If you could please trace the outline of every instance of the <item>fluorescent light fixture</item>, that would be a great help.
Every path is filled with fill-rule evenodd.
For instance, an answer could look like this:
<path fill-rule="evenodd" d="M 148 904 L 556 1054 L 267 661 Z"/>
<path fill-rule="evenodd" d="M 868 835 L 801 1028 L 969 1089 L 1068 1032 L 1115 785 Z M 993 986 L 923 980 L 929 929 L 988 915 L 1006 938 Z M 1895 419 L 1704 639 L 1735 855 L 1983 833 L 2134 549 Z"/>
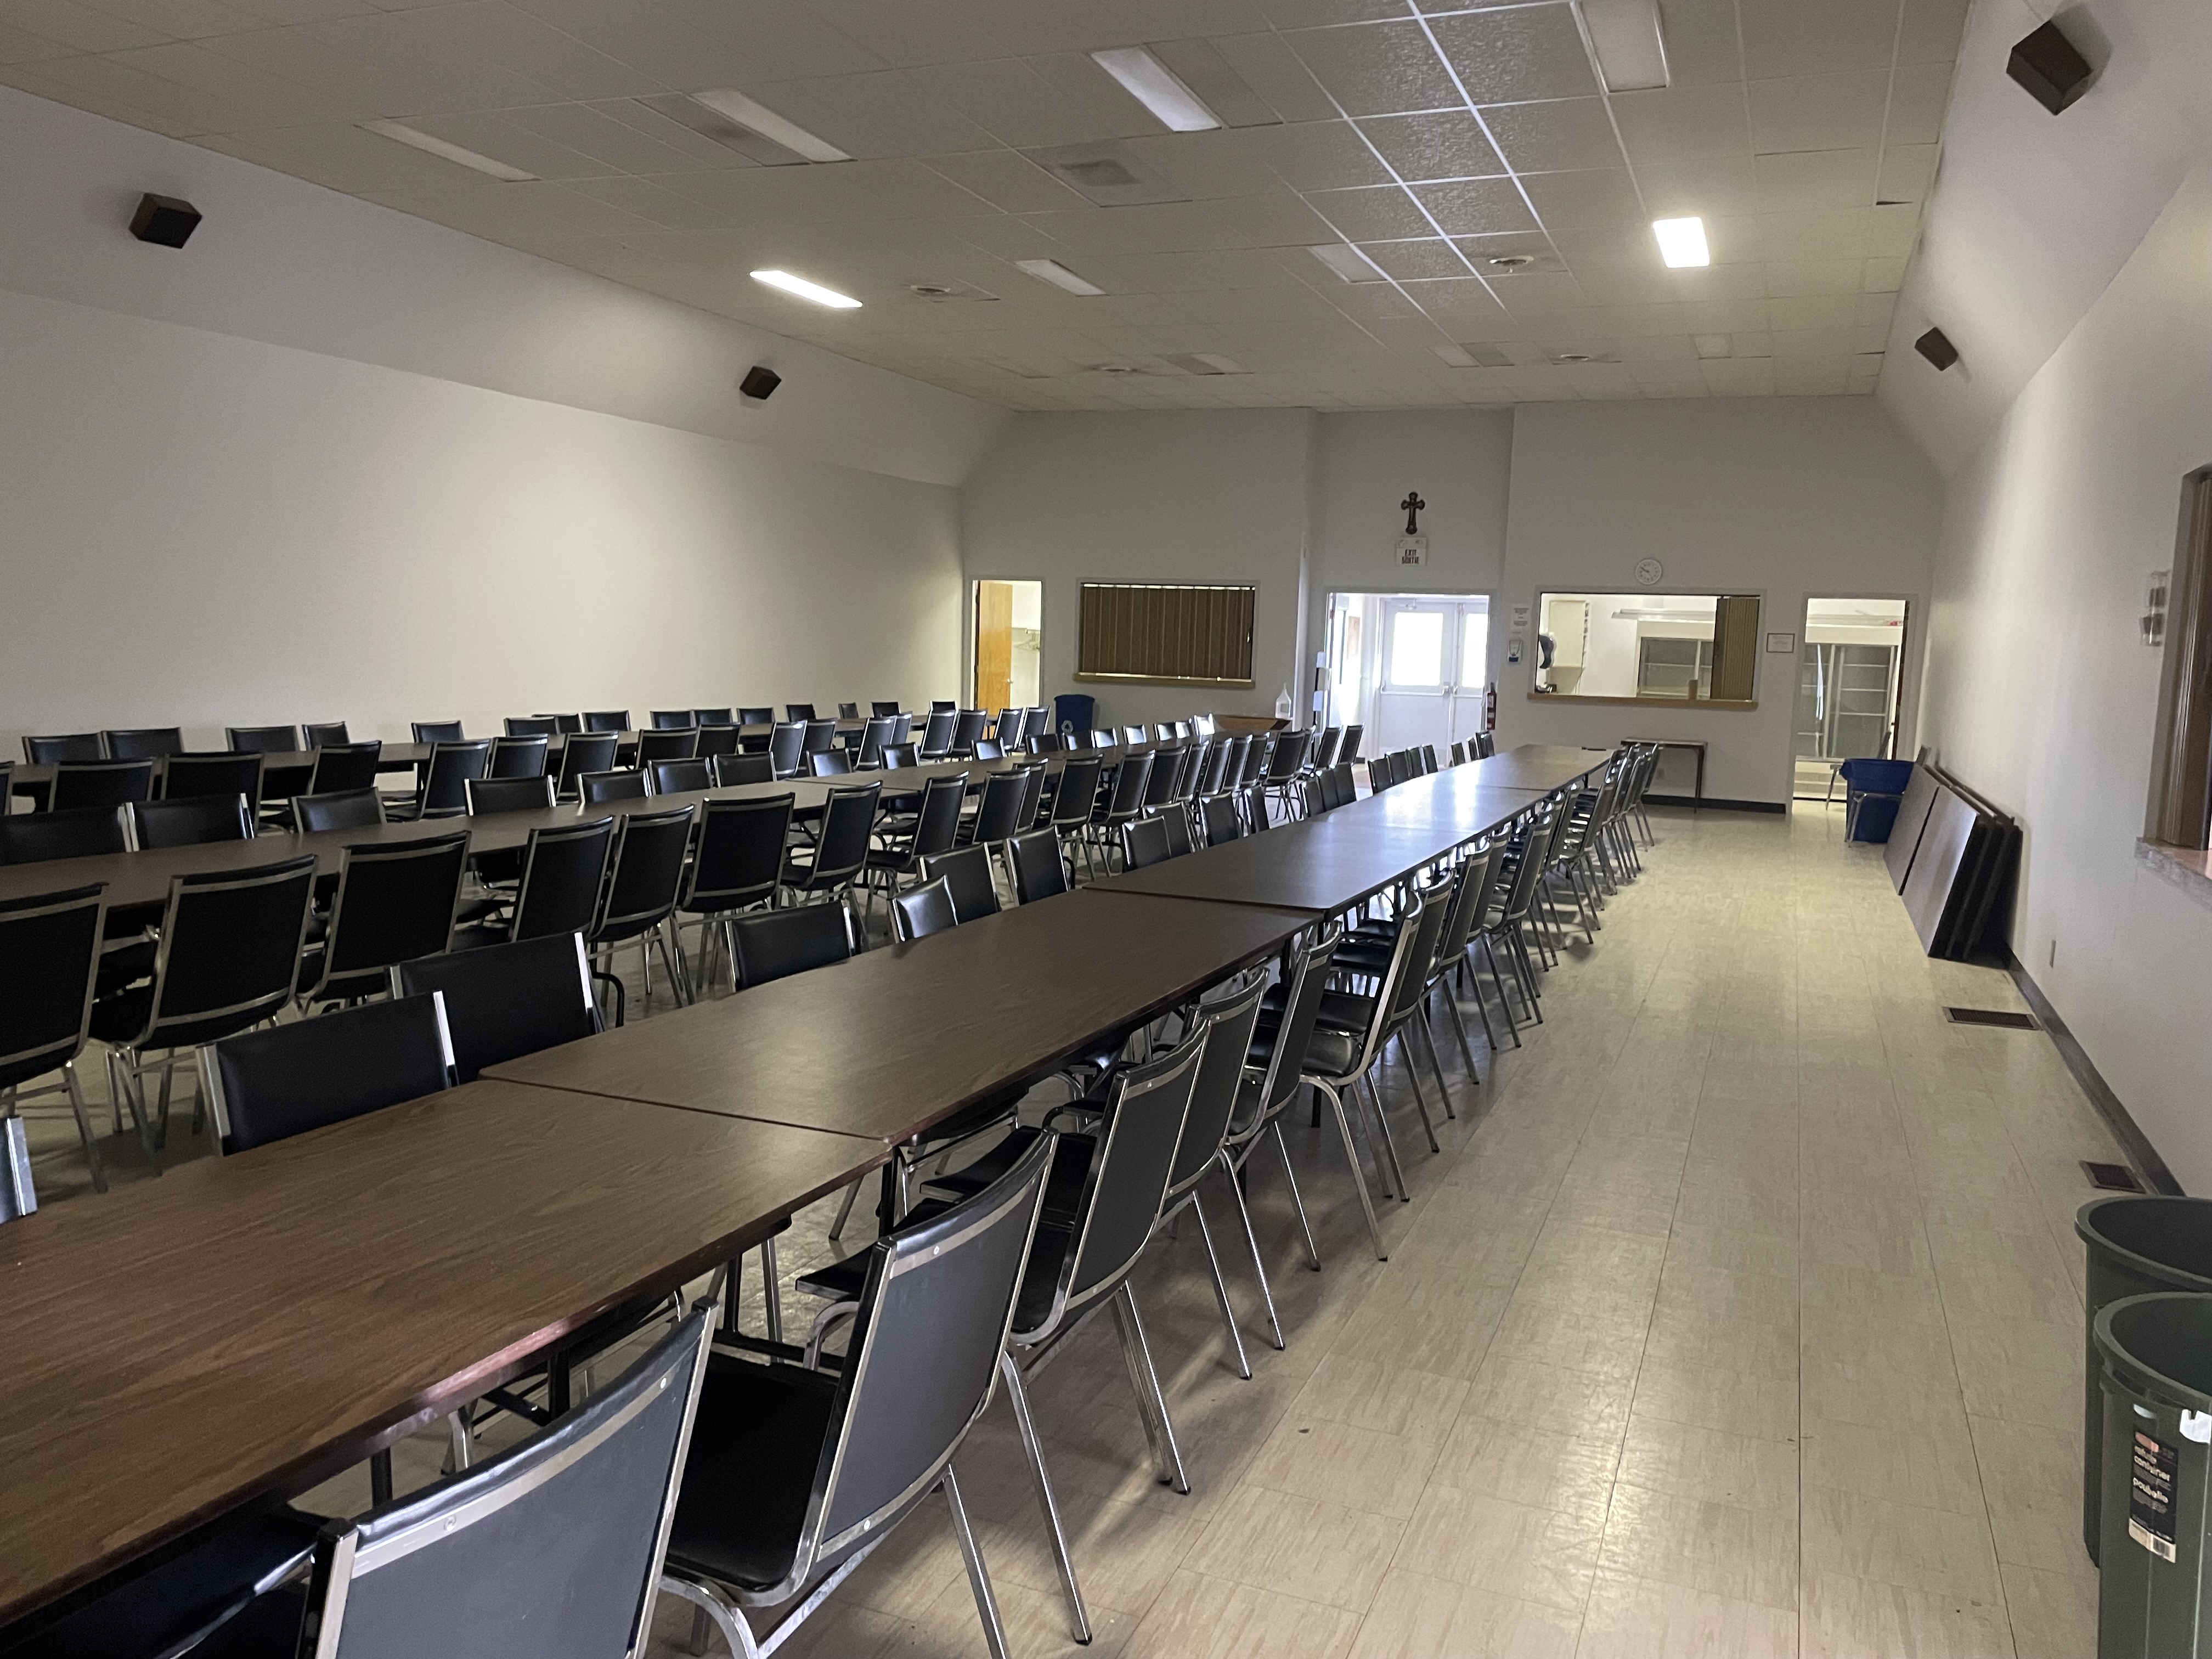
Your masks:
<path fill-rule="evenodd" d="M 1241 374 L 1249 372 L 1231 357 L 1218 353 L 1172 354 L 1164 360 L 1188 374 L 1198 375 L 1221 375 Z"/>
<path fill-rule="evenodd" d="M 852 160 L 851 156 L 744 95 L 732 89 L 712 89 L 691 94 L 693 100 L 756 134 L 812 162 L 834 162 Z"/>
<path fill-rule="evenodd" d="M 1073 295 L 1084 296 L 1101 296 L 1106 291 L 1055 261 L 1048 258 L 1032 258 L 1015 261 L 1016 267 L 1029 275 Z"/>
<path fill-rule="evenodd" d="M 1176 75 L 1144 46 L 1131 46 L 1092 52 L 1090 57 L 1171 131 L 1209 131 L 1223 127 L 1222 119 Z"/>
<path fill-rule="evenodd" d="M 1656 0 L 1583 0 L 1582 9 L 1606 89 L 1614 93 L 1666 88 L 1670 80 Z"/>
<path fill-rule="evenodd" d="M 840 309 L 860 308 L 862 301 L 781 270 L 769 269 L 750 272 L 754 280 L 827 307 Z"/>
<path fill-rule="evenodd" d="M 1358 247 L 1347 243 L 1312 246 L 1308 249 L 1317 259 L 1346 283 L 1374 283 L 1384 280 L 1382 273 Z"/>
<path fill-rule="evenodd" d="M 1670 268 L 1705 267 L 1711 263 L 1702 219 L 1696 216 L 1655 220 L 1652 226 L 1665 264 Z"/>
<path fill-rule="evenodd" d="M 378 120 L 361 123 L 362 129 L 507 182 L 535 181 L 538 176 L 395 121 Z"/>
<path fill-rule="evenodd" d="M 1474 359 L 1464 347 L 1456 343 L 1433 344 L 1429 349 L 1447 365 L 1457 368 L 1476 367 Z"/>

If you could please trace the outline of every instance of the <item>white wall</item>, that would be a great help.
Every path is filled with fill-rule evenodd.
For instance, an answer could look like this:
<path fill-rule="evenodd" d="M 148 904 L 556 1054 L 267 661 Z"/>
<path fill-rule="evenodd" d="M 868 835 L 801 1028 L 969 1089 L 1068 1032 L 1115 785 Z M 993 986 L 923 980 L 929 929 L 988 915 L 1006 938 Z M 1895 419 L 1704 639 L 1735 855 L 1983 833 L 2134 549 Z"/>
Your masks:
<path fill-rule="evenodd" d="M 1759 593 L 1762 630 L 1802 635 L 1808 594 L 1905 598 L 1921 611 L 1944 499 L 1938 473 L 1870 398 L 1789 398 L 1522 404 L 1515 412 L 1506 557 L 1496 634 L 1501 746 L 1529 742 L 1605 744 L 1629 737 L 1707 742 L 1706 794 L 1718 799 L 1779 803 L 1788 800 L 1796 654 L 1759 654 L 1753 711 L 1669 705 L 1611 706 L 1528 696 L 1535 657 L 1531 628 L 1517 668 L 1503 663 L 1513 604 L 1534 605 L 1540 591 L 1630 592 L 1639 561 L 1656 556 L 1666 572 L 1653 593 Z M 1908 675 L 1902 732 L 1912 731 L 1914 684 Z"/>
<path fill-rule="evenodd" d="M 2137 642 L 2136 617 L 2145 575 L 2172 562 L 2182 477 L 2212 459 L 2212 163 L 2192 173 L 2116 279 L 2030 381 L 1992 437 L 1955 477 L 1938 562 L 1922 731 L 1945 765 L 2022 820 L 2027 839 L 2012 945 L 2129 1111 L 2190 1190 L 2212 1190 L 2211 1027 L 2203 1018 L 2206 986 L 2212 985 L 2212 911 L 2197 891 L 2170 884 L 2134 854 L 2144 819 L 2160 657 Z"/>
<path fill-rule="evenodd" d="M 1315 471 L 1316 502 L 1312 588 L 1320 596 L 1334 591 L 1495 592 L 1503 567 L 1513 428 L 1510 410 L 1486 410 L 1328 414 L 1319 417 Z M 1404 530 L 1405 514 L 1399 504 L 1411 490 L 1428 503 L 1419 521 L 1429 542 L 1426 564 L 1413 569 L 1399 565 L 1395 544 Z"/>
<path fill-rule="evenodd" d="M 1017 416 L 969 478 L 962 494 L 962 538 L 968 577 L 1043 581 L 1042 699 L 1071 690 L 1097 696 L 1100 718 L 1115 724 L 1175 719 L 1199 711 L 1270 713 L 1284 683 L 1296 684 L 1302 569 L 1306 547 L 1310 411 L 1266 410 L 1031 413 Z M 1257 586 L 1253 687 L 1248 690 L 1074 682 L 1081 583 L 1086 580 L 1249 581 Z"/>
<path fill-rule="evenodd" d="M 472 731 L 532 709 L 953 696 L 961 681 L 957 483 L 1005 413 L 208 152 L 0 88 L 0 572 L 12 629 L 0 665 L 0 743 L 24 732 L 181 722 L 205 742 L 224 724 L 345 718 L 361 732 L 403 733 L 408 719 L 463 717 Z M 185 195 L 208 218 L 182 252 L 139 245 L 123 227 L 141 190 Z M 753 360 L 778 365 L 787 382 L 766 408 L 741 408 L 731 382 Z"/>

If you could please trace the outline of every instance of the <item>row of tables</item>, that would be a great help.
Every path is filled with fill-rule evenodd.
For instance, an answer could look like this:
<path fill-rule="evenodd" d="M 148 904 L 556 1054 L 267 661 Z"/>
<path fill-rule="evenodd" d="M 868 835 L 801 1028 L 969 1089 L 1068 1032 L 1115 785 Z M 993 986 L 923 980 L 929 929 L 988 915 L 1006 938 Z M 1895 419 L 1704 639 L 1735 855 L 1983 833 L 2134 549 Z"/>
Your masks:
<path fill-rule="evenodd" d="M 1320 915 L 1346 908 L 1604 765 L 1603 751 L 1531 747 L 1409 782 L 1334 811 L 907 944 L 495 1067 L 483 1081 L 228 1158 L 197 1160 L 104 1199 L 44 1210 L 0 1231 L 0 1361 L 7 1382 L 0 1450 L 9 1490 L 0 1509 L 0 1624 L 38 1607 L 244 1504 L 301 1492 L 527 1369 L 533 1358 L 614 1307 L 669 1290 L 742 1253 L 795 1211 L 883 1166 L 898 1146 L 993 1091 L 1042 1077 L 1103 1036 L 1177 1005 L 1230 972 L 1265 959 Z"/>

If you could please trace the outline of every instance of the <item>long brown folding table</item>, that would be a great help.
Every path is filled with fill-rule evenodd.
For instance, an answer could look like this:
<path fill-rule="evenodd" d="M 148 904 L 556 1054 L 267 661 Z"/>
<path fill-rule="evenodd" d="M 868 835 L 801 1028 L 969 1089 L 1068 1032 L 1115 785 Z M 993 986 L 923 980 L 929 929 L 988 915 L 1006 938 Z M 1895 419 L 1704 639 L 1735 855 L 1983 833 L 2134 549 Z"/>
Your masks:
<path fill-rule="evenodd" d="M 0 1623 L 34 1608 L 210 1519 L 258 1498 L 300 1492 L 514 1376 L 551 1345 L 633 1298 L 662 1293 L 744 1252 L 794 1210 L 861 1176 L 887 1156 L 880 1141 L 709 1114 L 665 1110 L 573 1091 L 485 1080 L 230 1158 L 195 1161 L 96 1202 L 67 1202 L 9 1224 L 0 1240 L 0 1357 L 7 1409 L 0 1414 Z"/>

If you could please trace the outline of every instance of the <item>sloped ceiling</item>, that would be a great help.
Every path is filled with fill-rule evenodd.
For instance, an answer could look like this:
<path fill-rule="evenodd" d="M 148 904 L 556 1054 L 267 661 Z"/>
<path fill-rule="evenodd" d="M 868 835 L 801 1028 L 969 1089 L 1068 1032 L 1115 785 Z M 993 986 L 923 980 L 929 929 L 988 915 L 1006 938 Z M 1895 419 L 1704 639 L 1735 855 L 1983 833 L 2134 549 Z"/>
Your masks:
<path fill-rule="evenodd" d="M 1898 303 L 1878 396 L 1948 475 L 1976 451 L 2019 393 L 2124 264 L 2192 165 L 2212 150 L 2212 4 L 2206 0 L 2102 0 L 2064 8 L 2028 0 L 1977 0 L 1966 29 L 1944 135 L 1942 167 L 1916 258 Z M 2011 46 L 2052 15 L 2097 71 L 2091 90 L 2055 118 L 2005 75 Z M 1940 374 L 1911 349 L 1913 340 L 1938 325 L 1961 353 L 1959 365 Z"/>
<path fill-rule="evenodd" d="M 1249 405 L 1371 408 L 1547 399 L 1866 392 L 1875 385 L 1928 187 L 1967 0 L 1659 0 L 1673 75 L 1665 88 L 1609 94 L 1595 72 L 1579 0 L 0 0 L 0 81 L 995 403 L 1030 409 Z M 1085 54 L 1141 43 L 1228 75 L 1224 131 L 1170 133 Z M 733 89 L 849 154 L 849 161 L 768 166 L 679 122 L 687 94 Z M 1078 145 L 1137 176 L 1152 200 L 1099 206 L 1051 165 Z M 1710 269 L 1668 271 L 1656 257 L 1651 219 L 1702 216 L 1714 248 Z M 825 312 L 759 287 L 747 274 L 766 265 L 793 270 L 862 299 L 859 311 Z M 524 175 L 504 182 L 368 130 L 395 120 Z M 1057 258 L 1106 291 L 1085 299 L 1048 288 L 1014 266 L 1020 258 Z M 1358 246 L 1373 273 L 1348 283 L 1309 250 Z M 965 297 L 921 298 L 915 285 L 950 286 Z M 1237 373 L 1177 362 L 1208 353 Z"/>

